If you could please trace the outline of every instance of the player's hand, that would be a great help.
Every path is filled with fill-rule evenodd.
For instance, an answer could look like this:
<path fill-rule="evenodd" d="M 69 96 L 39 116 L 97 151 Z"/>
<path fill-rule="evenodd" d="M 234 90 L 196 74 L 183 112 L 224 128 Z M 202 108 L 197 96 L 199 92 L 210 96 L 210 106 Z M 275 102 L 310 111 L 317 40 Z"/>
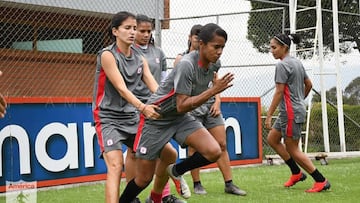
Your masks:
<path fill-rule="evenodd" d="M 210 114 L 212 117 L 216 117 L 220 115 L 221 113 L 220 105 L 216 104 L 218 103 L 213 103 L 215 104 L 211 105 L 210 110 Z"/>
<path fill-rule="evenodd" d="M 146 104 L 142 112 L 145 116 L 146 118 L 151 119 L 156 119 L 160 118 L 161 115 L 155 110 L 160 110 L 160 107 L 156 106 L 158 105 L 149 104 L 147 106 Z"/>
<path fill-rule="evenodd" d="M 222 78 L 218 78 L 218 76 L 216 72 L 214 72 L 213 84 L 212 88 L 215 92 L 215 94 L 221 93 L 223 91 L 232 86 L 233 86 L 232 82 L 234 79 L 234 74 L 232 73 L 226 73 Z"/>
<path fill-rule="evenodd" d="M 266 129 L 272 130 L 270 129 L 272 129 L 271 120 L 271 116 L 267 116 L 265 121 L 265 125 Z"/>

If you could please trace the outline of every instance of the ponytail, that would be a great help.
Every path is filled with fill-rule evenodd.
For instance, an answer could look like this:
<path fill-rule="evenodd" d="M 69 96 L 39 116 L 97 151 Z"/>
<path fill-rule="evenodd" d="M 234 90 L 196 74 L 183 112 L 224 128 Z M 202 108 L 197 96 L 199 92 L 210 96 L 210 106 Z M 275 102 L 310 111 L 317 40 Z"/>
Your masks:
<path fill-rule="evenodd" d="M 294 33 L 292 34 L 291 34 L 288 36 L 291 41 L 295 44 L 299 44 L 301 39 L 299 35 Z"/>

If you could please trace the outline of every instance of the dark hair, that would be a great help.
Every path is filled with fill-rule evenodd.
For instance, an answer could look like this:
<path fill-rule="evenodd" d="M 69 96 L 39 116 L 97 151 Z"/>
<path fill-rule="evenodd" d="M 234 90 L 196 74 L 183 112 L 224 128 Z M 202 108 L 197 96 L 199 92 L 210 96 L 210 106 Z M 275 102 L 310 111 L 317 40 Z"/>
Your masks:
<path fill-rule="evenodd" d="M 136 20 L 137 24 L 144 23 L 144 22 L 146 23 L 150 23 L 152 27 L 152 29 L 156 26 L 154 25 L 155 23 L 154 19 L 152 19 L 147 16 L 142 14 L 139 14 L 136 16 Z M 151 35 L 148 43 L 154 45 L 154 39 L 152 35 L 151 33 Z"/>
<path fill-rule="evenodd" d="M 155 40 L 152 34 L 151 35 L 149 39 L 149 44 L 154 45 L 155 45 Z"/>
<path fill-rule="evenodd" d="M 195 35 L 197 36 L 203 26 L 199 24 L 195 24 L 197 25 L 193 25 L 190 31 L 190 37 Z M 188 43 L 188 48 L 186 52 L 187 53 L 189 53 L 191 45 L 191 41 L 189 38 Z"/>
<path fill-rule="evenodd" d="M 203 26 L 199 24 L 194 25 L 191 29 L 190 34 L 190 36 L 197 35 L 198 35 L 198 34 Z"/>
<path fill-rule="evenodd" d="M 274 39 L 278 42 L 280 43 L 278 44 L 284 45 L 290 48 L 291 42 L 292 40 L 294 44 L 298 44 L 300 41 L 300 36 L 296 34 L 292 34 L 288 35 L 284 34 L 277 34 L 272 38 Z"/>
<path fill-rule="evenodd" d="M 225 40 L 226 43 L 227 39 L 227 35 L 226 31 L 222 29 L 219 25 L 213 23 L 209 23 L 209 24 L 204 25 L 201 29 L 198 35 L 199 39 L 200 40 L 204 42 L 205 44 L 212 40 L 216 34 L 217 35 L 223 37 Z"/>
<path fill-rule="evenodd" d="M 135 15 L 129 12 L 123 11 L 116 13 L 113 17 L 111 21 L 110 29 L 109 30 L 109 34 L 112 40 L 115 41 L 116 39 L 114 35 L 112 33 L 112 28 L 116 28 L 120 26 L 122 23 L 124 21 L 129 18 L 133 18 L 136 19 Z"/>
<path fill-rule="evenodd" d="M 136 17 L 136 21 L 138 25 L 139 24 L 143 22 L 146 22 L 151 23 L 152 27 L 154 27 L 154 19 L 150 18 L 147 16 L 142 14 L 138 14 Z"/>

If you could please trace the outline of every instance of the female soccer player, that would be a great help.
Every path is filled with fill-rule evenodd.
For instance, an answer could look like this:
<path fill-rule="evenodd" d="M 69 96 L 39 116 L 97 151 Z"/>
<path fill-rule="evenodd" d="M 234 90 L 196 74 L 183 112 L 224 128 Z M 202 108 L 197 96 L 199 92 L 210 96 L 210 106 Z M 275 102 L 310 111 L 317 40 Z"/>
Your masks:
<path fill-rule="evenodd" d="M 204 26 L 199 34 L 200 46 L 199 51 L 195 51 L 185 56 L 178 64 L 179 68 L 174 69 L 155 93 L 148 99 L 148 104 L 158 104 L 160 107 L 159 112 L 161 117 L 157 118 L 147 119 L 142 131 L 139 143 L 136 143 L 137 149 L 136 153 L 137 171 L 135 179 L 129 182 L 120 198 L 120 202 L 124 203 L 132 201 L 151 181 L 155 172 L 158 179 L 154 184 L 154 191 L 159 194 L 153 201 L 157 203 L 161 202 L 161 192 L 168 179 L 169 175 L 174 178 L 178 178 L 187 171 L 215 162 L 221 156 L 221 150 L 219 145 L 210 133 L 194 117 L 187 113 L 200 106 L 212 97 L 217 94 L 232 86 L 234 75 L 230 73 L 225 74 L 222 78 L 218 78 L 216 66 L 209 66 L 220 58 L 227 39 L 227 34 L 222 28 L 215 24 L 211 23 Z M 156 167 L 156 159 L 161 155 L 163 146 L 169 142 L 172 137 L 182 146 L 191 146 L 198 151 L 180 163 L 170 165 L 167 169 L 168 176 L 165 171 L 158 171 Z M 210 81 L 213 85 L 209 88 Z"/>
<path fill-rule="evenodd" d="M 232 171 L 231 171 L 229 155 L 227 150 L 226 141 L 226 134 L 225 127 L 220 107 L 221 103 L 220 95 L 219 94 L 214 97 L 209 99 L 206 103 L 192 111 L 191 114 L 201 122 L 208 130 L 214 137 L 221 147 L 222 153 L 220 157 L 216 162 L 223 176 L 225 186 L 224 190 L 226 193 L 244 196 L 246 195 L 246 191 L 242 190 L 235 185 L 232 180 Z M 174 68 L 181 59 L 184 55 L 194 50 L 198 50 L 199 45 L 198 38 L 198 33 L 200 32 L 202 25 L 194 25 L 191 29 L 188 42 L 188 49 L 184 52 L 176 57 L 174 64 Z M 200 176 L 200 168 L 195 169 L 191 170 L 191 174 L 193 182 L 194 192 L 196 194 L 208 194 L 204 188 L 201 183 Z M 195 149 L 189 146 L 188 149 L 188 155 L 190 156 L 195 153 Z M 216 61 L 218 62 L 212 64 L 212 65 L 221 67 L 220 60 Z"/>
<path fill-rule="evenodd" d="M 143 81 L 153 93 L 158 86 L 149 69 L 147 62 L 139 52 L 132 48 L 135 39 L 136 29 L 136 19 L 134 14 L 127 12 L 119 12 L 113 16 L 110 29 L 110 35 L 114 41 L 114 43 L 98 52 L 97 61 L 92 108 L 96 131 L 101 152 L 107 168 L 107 178 L 105 186 L 105 201 L 113 203 L 118 202 L 120 181 L 123 164 L 123 155 L 122 148 L 123 144 L 127 145 L 130 150 L 132 149 L 139 122 L 139 111 L 148 118 L 155 118 L 160 115 L 156 112 L 157 106 L 152 104 L 146 105 L 142 102 L 132 93 L 138 85 Z M 168 148 L 170 144 L 164 144 L 164 152 Z M 136 164 L 127 162 L 126 164 Z"/>
<path fill-rule="evenodd" d="M 163 51 L 158 47 L 154 45 L 154 41 L 152 37 L 153 26 L 153 22 L 150 18 L 145 15 L 136 15 L 137 27 L 137 31 L 135 37 L 135 48 L 141 52 L 147 61 L 149 65 L 150 71 L 159 85 L 164 80 L 166 76 L 167 66 L 166 57 Z M 145 103 L 149 98 L 151 96 L 151 92 L 143 82 L 135 89 L 134 93 L 141 101 Z M 162 203 L 183 203 L 183 201 L 179 199 L 175 196 L 170 193 L 170 186 L 168 182 L 163 190 L 162 197 Z M 182 178 L 182 182 L 176 181 L 176 185 L 180 194 L 186 198 L 189 198 L 191 194 L 186 182 Z M 125 170 L 135 173 L 135 165 L 128 165 L 132 167 Z M 177 151 L 172 147 L 172 152 L 177 158 Z M 168 160 L 168 162 L 175 162 L 176 160 Z M 134 176 L 134 174 L 131 174 L 131 180 Z M 150 200 L 152 195 L 149 196 Z"/>
<path fill-rule="evenodd" d="M 300 42 L 299 36 L 294 34 L 290 35 L 278 34 L 271 39 L 270 44 L 271 53 L 275 59 L 282 60 L 276 64 L 275 78 L 276 88 L 271 104 L 269 108 L 265 122 L 266 128 L 270 129 L 267 140 L 270 146 L 276 151 L 289 167 L 292 173 L 290 179 L 284 183 L 284 187 L 290 187 L 294 185 L 298 182 L 306 180 L 306 176 L 299 168 L 298 164 L 307 172 L 312 176 L 315 182 L 312 188 L 305 191 L 308 192 L 320 192 L 330 188 L 330 183 L 315 167 L 310 159 L 300 150 L 298 146 L 301 135 L 301 127 L 305 121 L 306 113 L 305 104 L 304 100 L 312 88 L 312 83 L 305 71 L 301 62 L 297 59 L 289 55 L 289 49 L 292 41 L 296 44 Z M 273 126 L 271 126 L 271 121 L 273 113 L 279 105 L 279 116 L 276 120 Z M 281 143 L 281 138 L 284 138 L 284 142 L 285 146 Z"/>

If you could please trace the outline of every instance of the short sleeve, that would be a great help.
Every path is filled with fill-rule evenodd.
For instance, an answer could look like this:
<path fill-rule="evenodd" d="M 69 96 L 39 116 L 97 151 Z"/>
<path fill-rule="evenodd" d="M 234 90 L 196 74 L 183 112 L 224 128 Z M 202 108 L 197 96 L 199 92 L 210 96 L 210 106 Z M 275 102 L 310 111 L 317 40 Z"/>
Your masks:
<path fill-rule="evenodd" d="M 161 71 L 166 71 L 167 69 L 167 64 L 166 57 L 163 51 L 160 49 L 161 63 Z"/>
<path fill-rule="evenodd" d="M 172 70 L 176 72 L 174 80 L 174 88 L 176 93 L 180 94 L 191 95 L 192 90 L 194 69 L 192 63 L 191 65 L 190 61 L 185 60 L 181 60 L 177 65 L 176 69 Z"/>
<path fill-rule="evenodd" d="M 276 63 L 275 76 L 275 82 L 277 83 L 286 84 L 288 80 L 288 73 L 284 64 L 282 63 L 278 63 L 277 65 Z"/>

